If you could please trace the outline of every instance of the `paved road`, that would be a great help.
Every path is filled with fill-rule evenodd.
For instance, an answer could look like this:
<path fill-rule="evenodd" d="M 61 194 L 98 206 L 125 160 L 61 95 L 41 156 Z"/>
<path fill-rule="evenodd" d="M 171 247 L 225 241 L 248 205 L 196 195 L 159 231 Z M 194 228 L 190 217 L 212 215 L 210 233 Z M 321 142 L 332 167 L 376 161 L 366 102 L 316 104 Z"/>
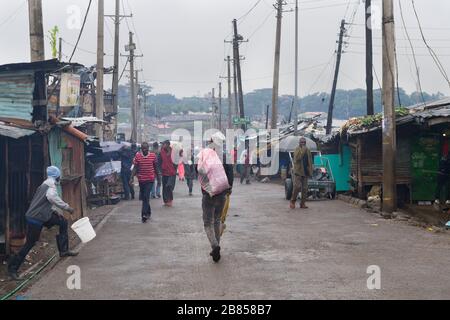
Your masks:
<path fill-rule="evenodd" d="M 139 214 L 139 202 L 123 202 L 112 213 L 95 240 L 83 247 L 79 256 L 61 261 L 55 268 L 44 275 L 26 294 L 30 299 L 398 299 L 435 299 L 439 298 L 450 299 L 450 238 L 448 233 L 437 234 L 397 221 L 385 220 L 340 201 L 309 202 L 310 210 L 288 210 L 288 204 L 283 198 L 283 188 L 279 185 L 254 183 L 250 186 L 236 186 L 233 195 L 227 231 L 222 242 L 222 260 L 217 264 L 213 263 L 209 255 L 210 248 L 203 230 L 200 208 L 201 199 L 197 184 L 195 197 L 188 197 L 185 185 L 178 184 L 173 208 L 163 208 L 159 200 L 152 201 L 153 219 L 147 224 L 141 224 Z M 68 290 L 66 269 L 71 265 L 78 265 L 81 269 L 81 290 Z M 367 290 L 368 265 L 378 265 L 381 270 L 381 290 Z"/>

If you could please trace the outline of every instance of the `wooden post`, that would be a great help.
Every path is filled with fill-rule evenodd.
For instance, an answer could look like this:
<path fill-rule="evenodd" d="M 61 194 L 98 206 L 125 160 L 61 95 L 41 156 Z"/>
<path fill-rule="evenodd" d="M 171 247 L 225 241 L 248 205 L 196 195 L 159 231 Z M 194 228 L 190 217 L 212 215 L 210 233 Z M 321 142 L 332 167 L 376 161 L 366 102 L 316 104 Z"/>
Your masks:
<path fill-rule="evenodd" d="M 6 183 L 5 188 L 5 198 L 6 216 L 5 237 L 5 242 L 6 254 L 9 255 L 10 253 L 10 214 L 9 193 L 9 161 L 8 138 L 6 138 L 5 141 L 5 172 L 6 180 L 5 178 Z"/>

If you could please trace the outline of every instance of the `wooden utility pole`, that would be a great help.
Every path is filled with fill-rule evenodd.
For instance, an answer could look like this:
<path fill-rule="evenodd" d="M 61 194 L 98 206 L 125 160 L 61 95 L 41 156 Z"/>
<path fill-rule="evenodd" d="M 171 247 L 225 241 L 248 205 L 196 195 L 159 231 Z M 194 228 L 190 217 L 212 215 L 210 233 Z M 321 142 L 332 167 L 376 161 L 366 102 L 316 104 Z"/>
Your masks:
<path fill-rule="evenodd" d="M 136 112 L 137 116 L 136 118 L 137 128 L 137 141 L 138 143 L 142 143 L 142 111 L 140 97 L 140 93 L 139 74 L 139 70 L 135 70 L 135 87 L 136 95 L 135 99 L 136 103 Z"/>
<path fill-rule="evenodd" d="M 211 128 L 215 128 L 216 126 L 215 122 L 216 116 L 216 110 L 215 93 L 215 88 L 212 88 L 212 96 L 211 105 L 212 111 L 211 124 Z"/>
<path fill-rule="evenodd" d="M 374 115 L 374 109 L 373 86 L 373 55 L 372 32 L 372 23 L 371 4 L 371 0 L 365 0 L 365 16 L 366 28 L 365 26 L 366 34 L 366 80 L 367 102 L 367 115 Z"/>
<path fill-rule="evenodd" d="M 243 96 L 242 79 L 240 62 L 239 45 L 243 40 L 242 36 L 238 34 L 237 24 L 237 20 L 235 18 L 233 21 L 234 36 L 233 39 L 233 50 L 234 58 L 236 65 L 236 72 L 238 91 L 239 104 L 240 118 L 243 119 L 245 118 L 245 113 Z M 246 131 L 246 123 L 241 125 L 242 130 Z"/>
<path fill-rule="evenodd" d="M 114 131 L 114 138 L 117 134 L 118 120 L 118 102 L 119 80 L 119 62 L 120 48 L 119 50 L 120 42 L 120 0 L 116 0 L 115 7 L 115 15 L 114 19 L 115 29 L 114 54 L 114 63 L 113 82 L 112 86 L 113 104 L 113 112 L 117 114 L 115 116 Z"/>
<path fill-rule="evenodd" d="M 135 45 L 133 42 L 133 33 L 129 31 L 129 42 L 128 49 L 130 53 L 129 57 L 130 69 L 130 75 L 131 103 L 132 122 L 131 141 L 133 142 L 137 142 L 137 128 L 136 95 L 135 81 L 134 76 L 135 78 L 134 61 L 134 55 Z"/>
<path fill-rule="evenodd" d="M 113 104 L 113 112 L 117 114 L 118 112 L 118 104 L 119 82 L 119 68 L 120 46 L 120 23 L 123 18 L 132 17 L 132 15 L 120 15 L 120 0 L 115 0 L 115 15 L 104 15 L 112 19 L 115 26 L 114 49 L 114 67 L 112 84 Z M 116 114 L 115 118 L 114 131 L 114 136 L 118 135 L 117 134 L 118 119 Z"/>
<path fill-rule="evenodd" d="M 219 125 L 218 127 L 219 131 L 222 131 L 222 84 L 223 83 L 219 82 L 219 105 L 218 112 L 219 114 L 218 119 Z"/>
<path fill-rule="evenodd" d="M 228 88 L 228 106 L 229 104 L 228 112 L 228 129 L 231 129 L 232 127 L 232 104 L 231 85 L 231 65 L 230 56 L 227 56 L 227 68 Z"/>
<path fill-rule="evenodd" d="M 343 42 L 343 38 L 346 30 L 345 27 L 345 20 L 342 20 L 341 22 L 339 40 L 337 55 L 336 65 L 335 72 L 329 106 L 326 130 L 326 134 L 331 134 L 333 115 L 334 103 L 336 91 L 339 72 L 342 52 Z"/>
<path fill-rule="evenodd" d="M 62 39 L 60 36 L 59 41 L 59 48 L 58 55 L 58 59 L 61 63 L 62 59 Z"/>
<path fill-rule="evenodd" d="M 396 121 L 394 101 L 394 85 L 396 76 L 395 59 L 395 34 L 394 13 L 393 0 L 383 0 L 383 14 L 382 33 L 383 41 L 382 45 L 383 55 L 383 104 L 384 114 L 382 130 L 383 142 L 383 211 L 390 216 L 396 209 L 396 168 L 395 164 L 396 156 Z"/>
<path fill-rule="evenodd" d="M 275 49 L 274 70 L 273 84 L 272 99 L 272 109 L 271 128 L 273 129 L 277 128 L 278 116 L 278 103 L 279 81 L 280 57 L 281 36 L 282 16 L 283 10 L 284 0 L 277 0 L 277 16 L 276 39 Z"/>
<path fill-rule="evenodd" d="M 294 135 L 297 136 L 298 134 L 298 17 L 298 0 L 296 0 L 295 15 L 295 88 L 294 109 Z"/>
<path fill-rule="evenodd" d="M 29 18 L 30 47 L 31 57 L 31 62 L 41 61 L 45 61 L 45 49 L 44 40 L 43 23 L 42 4 L 42 0 L 28 0 Z"/>
<path fill-rule="evenodd" d="M 238 97 L 237 80 L 237 66 L 236 59 L 233 58 L 233 78 L 234 96 L 234 116 L 237 117 L 238 117 L 240 113 L 239 110 L 240 110 Z M 234 127 L 237 128 L 237 125 Z"/>
<path fill-rule="evenodd" d="M 96 99 L 96 117 L 101 120 L 103 120 L 104 106 L 104 0 L 98 0 L 98 21 L 97 44 L 97 76 Z M 97 135 L 102 142 L 103 140 L 103 124 L 101 123 L 97 125 Z"/>

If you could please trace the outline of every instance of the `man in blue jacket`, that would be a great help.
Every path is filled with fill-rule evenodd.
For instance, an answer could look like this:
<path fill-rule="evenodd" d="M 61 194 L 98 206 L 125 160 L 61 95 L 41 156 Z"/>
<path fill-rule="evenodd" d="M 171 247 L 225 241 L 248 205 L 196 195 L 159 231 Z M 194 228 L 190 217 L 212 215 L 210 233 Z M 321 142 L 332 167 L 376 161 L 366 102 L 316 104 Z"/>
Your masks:
<path fill-rule="evenodd" d="M 37 190 L 26 213 L 27 228 L 26 243 L 17 255 L 13 256 L 10 260 L 8 266 L 8 272 L 10 277 L 15 280 L 21 280 L 17 273 L 25 258 L 29 252 L 34 246 L 39 239 L 43 227 L 50 228 L 56 225 L 59 226 L 59 235 L 56 236 L 56 239 L 60 257 L 76 256 L 79 253 L 69 252 L 68 224 L 63 215 L 57 212 L 57 208 L 68 212 L 72 214 L 74 210 L 71 206 L 63 201 L 58 195 L 56 186 L 60 180 L 60 170 L 56 167 L 52 166 L 47 168 L 47 178 Z"/>

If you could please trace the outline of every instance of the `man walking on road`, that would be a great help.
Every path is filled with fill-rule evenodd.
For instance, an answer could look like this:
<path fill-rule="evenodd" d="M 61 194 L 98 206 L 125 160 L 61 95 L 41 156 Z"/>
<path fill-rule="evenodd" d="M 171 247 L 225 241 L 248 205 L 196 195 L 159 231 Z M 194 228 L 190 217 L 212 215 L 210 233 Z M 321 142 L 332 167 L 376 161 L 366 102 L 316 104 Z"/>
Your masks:
<path fill-rule="evenodd" d="M 168 207 L 172 207 L 173 203 L 173 191 L 175 187 L 176 179 L 176 167 L 173 162 L 172 157 L 172 149 L 170 146 L 170 141 L 163 142 L 161 151 L 159 157 L 159 161 L 161 168 L 162 175 L 163 197 L 164 205 Z"/>
<path fill-rule="evenodd" d="M 131 175 L 131 168 L 133 164 L 133 160 L 136 154 L 137 145 L 134 142 L 130 148 L 126 147 L 120 152 L 121 166 L 121 176 L 124 192 L 125 200 L 130 200 L 130 193 L 132 201 L 135 197 L 134 186 L 130 183 Z"/>
<path fill-rule="evenodd" d="M 150 196 L 154 183 L 158 168 L 156 154 L 149 152 L 149 147 L 148 143 L 144 142 L 141 146 L 141 152 L 137 153 L 133 162 L 134 166 L 132 173 L 131 180 L 133 180 L 134 176 L 137 175 L 139 183 L 141 199 L 142 201 L 142 211 L 141 209 L 142 222 L 145 223 L 151 216 Z"/>
<path fill-rule="evenodd" d="M 66 211 L 72 214 L 74 210 L 71 206 L 63 201 L 58 195 L 56 186 L 60 180 L 60 170 L 56 167 L 52 166 L 47 168 L 47 175 L 48 177 L 36 191 L 29 208 L 25 215 L 26 219 L 27 227 L 26 243 L 17 255 L 12 257 L 8 265 L 8 273 L 13 280 L 21 280 L 17 273 L 26 256 L 39 239 L 43 227 L 50 228 L 56 225 L 59 226 L 59 235 L 56 236 L 57 246 L 61 257 L 75 256 L 79 253 L 69 251 L 68 223 L 62 214 L 57 212 L 58 208 Z"/>
<path fill-rule="evenodd" d="M 214 262 L 218 262 L 221 258 L 220 253 L 221 248 L 220 243 L 221 235 L 223 231 L 221 224 L 221 219 L 227 199 L 227 195 L 231 195 L 234 177 L 233 168 L 232 164 L 226 164 L 226 157 L 224 154 L 222 158 L 222 163 L 219 163 L 220 167 L 220 170 L 224 170 L 221 174 L 225 174 L 228 182 L 228 189 L 216 195 L 212 196 L 202 187 L 202 192 L 203 196 L 202 201 L 204 228 L 212 249 L 210 253 Z M 216 143 L 215 145 L 212 139 L 209 143 L 208 148 L 215 150 Z M 221 160 L 217 158 L 217 161 L 220 162 Z M 196 168 L 200 171 L 202 168 Z M 201 153 L 198 157 L 202 157 Z M 216 172 L 219 168 L 216 168 Z"/>
<path fill-rule="evenodd" d="M 299 192 L 301 191 L 301 203 L 300 208 L 307 209 L 306 202 L 307 195 L 308 189 L 308 178 L 312 176 L 313 169 L 312 164 L 312 156 L 310 151 L 306 145 L 306 139 L 302 136 L 299 141 L 299 147 L 297 147 L 294 153 L 294 161 L 293 176 L 292 176 L 294 184 L 292 196 L 290 204 L 290 209 L 295 209 L 296 204 Z"/>
<path fill-rule="evenodd" d="M 158 161 L 158 167 L 157 174 L 155 178 L 156 180 L 156 184 L 152 189 L 151 196 L 153 199 L 157 198 L 161 198 L 161 186 L 162 182 L 160 162 Z M 159 148 L 159 144 L 158 142 L 154 142 L 153 145 L 153 154 L 154 152 L 158 160 L 159 159 L 159 152 L 160 154 Z"/>

